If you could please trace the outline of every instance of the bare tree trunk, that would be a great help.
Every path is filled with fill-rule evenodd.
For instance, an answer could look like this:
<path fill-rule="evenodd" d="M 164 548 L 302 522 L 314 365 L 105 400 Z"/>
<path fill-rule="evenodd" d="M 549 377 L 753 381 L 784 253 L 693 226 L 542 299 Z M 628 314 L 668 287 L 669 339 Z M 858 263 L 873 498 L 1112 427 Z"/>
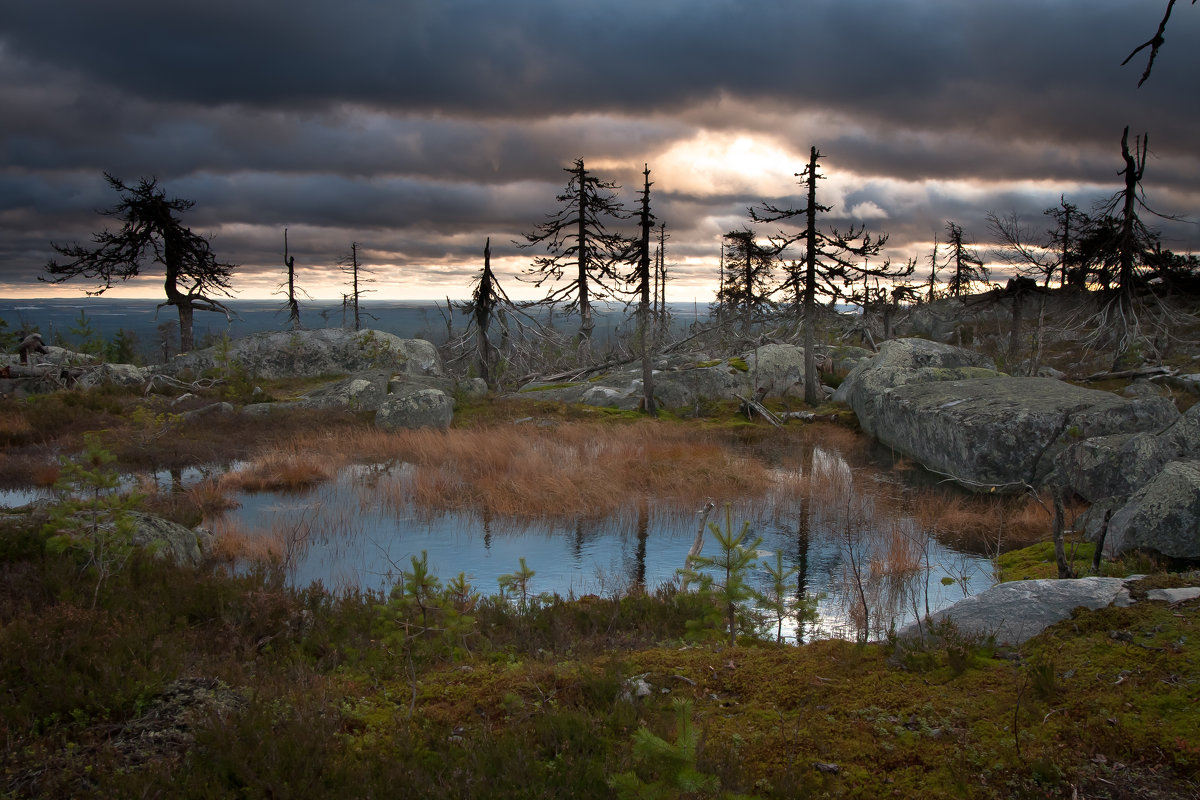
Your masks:
<path fill-rule="evenodd" d="M 175 304 L 178 312 L 180 332 L 180 353 L 191 352 L 194 348 L 193 317 L 193 307 L 184 297 L 180 297 Z"/>
<path fill-rule="evenodd" d="M 1053 499 L 1054 507 L 1053 538 L 1058 575 L 1059 579 L 1073 578 L 1074 574 L 1066 558 L 1064 541 L 1065 513 L 1061 491 L 1055 490 Z"/>
<path fill-rule="evenodd" d="M 819 378 L 816 368 L 815 351 L 815 326 L 816 322 L 815 299 L 816 237 L 816 207 L 817 151 L 814 145 L 810 152 L 807 176 L 808 202 L 806 217 L 806 282 L 804 294 L 804 331 L 803 335 L 804 357 L 804 400 L 807 405 L 814 406 L 818 404 Z"/>

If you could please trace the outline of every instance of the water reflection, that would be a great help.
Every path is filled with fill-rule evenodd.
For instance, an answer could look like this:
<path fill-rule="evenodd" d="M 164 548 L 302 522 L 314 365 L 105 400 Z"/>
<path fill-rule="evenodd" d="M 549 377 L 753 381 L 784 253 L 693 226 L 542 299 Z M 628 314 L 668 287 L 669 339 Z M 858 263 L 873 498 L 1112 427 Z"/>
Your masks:
<path fill-rule="evenodd" d="M 270 553 L 286 565 L 291 583 L 303 587 L 317 580 L 334 589 L 388 590 L 409 558 L 426 550 L 431 571 L 442 577 L 465 573 L 478 592 L 496 592 L 498 575 L 512 572 L 522 556 L 536 573 L 531 585 L 535 592 L 561 595 L 606 594 L 654 588 L 675 579 L 676 570 L 682 567 L 702 521 L 695 508 L 684 508 L 664 498 L 641 497 L 624 511 L 607 517 L 525 518 L 480 511 L 434 512 L 414 507 L 410 499 L 415 467 L 403 465 L 386 468 L 347 467 L 336 479 L 302 495 L 246 494 L 237 497 L 242 506 L 206 523 L 219 535 L 242 536 L 253 553 Z M 777 469 L 773 490 L 757 498 L 713 498 L 718 507 L 730 501 L 734 521 L 750 520 L 752 536 L 762 537 L 765 557 L 773 561 L 776 552 L 782 553 L 785 567 L 795 569 L 795 599 L 817 598 L 817 619 L 807 630 L 796 622 L 784 627 L 789 639 L 821 637 L 872 638 L 992 584 L 990 564 L 982 557 L 957 552 L 938 541 L 911 518 L 895 512 L 888 493 L 899 491 L 895 482 L 877 480 L 878 473 L 853 467 L 835 450 L 815 446 L 789 455 L 787 468 Z M 765 590 L 768 578 L 756 573 L 752 581 Z M 707 553 L 714 545 L 710 535 L 703 544 Z"/>

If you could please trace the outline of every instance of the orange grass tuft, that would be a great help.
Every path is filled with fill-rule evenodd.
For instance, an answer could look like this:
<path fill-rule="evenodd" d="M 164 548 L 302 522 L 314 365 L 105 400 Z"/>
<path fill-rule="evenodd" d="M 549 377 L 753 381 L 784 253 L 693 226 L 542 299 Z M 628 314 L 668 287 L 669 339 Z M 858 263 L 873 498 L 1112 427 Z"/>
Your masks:
<path fill-rule="evenodd" d="M 434 509 L 474 508 L 498 514 L 527 516 L 610 513 L 626 505 L 630 497 L 650 495 L 691 505 L 710 497 L 720 500 L 763 494 L 772 484 L 772 473 L 763 463 L 736 456 L 713 434 L 648 422 L 619 426 L 583 423 L 545 428 L 502 426 L 469 429 L 402 431 L 386 434 L 368 430 L 340 438 L 334 445 L 345 456 L 364 461 L 396 461 L 414 464 L 413 472 L 380 487 L 386 502 L 396 507 L 410 499 L 419 506 Z"/>
<path fill-rule="evenodd" d="M 213 537 L 210 550 L 211 556 L 220 563 L 234 564 L 240 562 L 247 562 L 269 564 L 279 563 L 284 554 L 284 543 L 280 537 L 261 531 L 252 532 L 224 519 L 217 519 L 211 526 Z"/>
<path fill-rule="evenodd" d="M 254 459 L 246 468 L 223 475 L 220 480 L 220 489 L 226 492 L 241 491 L 255 492 L 262 491 L 303 491 L 332 478 L 345 459 L 335 453 L 303 451 L 292 448 L 268 451 Z"/>

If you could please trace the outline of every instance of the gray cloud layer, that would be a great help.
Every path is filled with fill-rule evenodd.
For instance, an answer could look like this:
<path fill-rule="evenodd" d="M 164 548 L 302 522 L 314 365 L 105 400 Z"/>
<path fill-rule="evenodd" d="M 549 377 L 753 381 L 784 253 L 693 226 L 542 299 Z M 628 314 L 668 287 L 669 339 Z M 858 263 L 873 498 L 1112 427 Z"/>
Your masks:
<path fill-rule="evenodd" d="M 896 256 L 911 255 L 951 218 L 982 240 L 986 211 L 1016 211 L 1041 226 L 1041 210 L 1063 193 L 1083 207 L 1116 188 L 1121 128 L 1151 135 L 1146 189 L 1162 209 L 1200 219 L 1200 111 L 1193 98 L 1200 61 L 1200 10 L 1179 8 L 1150 82 L 1135 90 L 1142 63 L 1120 68 L 1124 55 L 1152 33 L 1163 10 L 1162 0 L 917 1 L 903 2 L 676 0 L 606 2 L 301 0 L 290 3 L 13 0 L 0 13 L 0 284 L 27 286 L 51 254 L 48 242 L 83 239 L 102 223 L 94 211 L 113 204 L 100 172 L 161 178 L 171 193 L 198 201 L 188 223 L 213 234 L 221 257 L 243 264 L 245 277 L 278 269 L 281 228 L 293 228 L 298 261 L 329 266 L 357 239 L 385 262 L 450 283 L 429 293 L 462 295 L 486 235 L 508 256 L 516 255 L 507 243 L 543 219 L 565 177 L 560 169 L 579 155 L 631 188 L 644 160 L 655 170 L 655 211 L 673 231 L 671 246 L 678 259 L 714 257 L 718 234 L 760 199 L 782 200 L 798 190 L 792 179 L 813 143 L 825 153 L 843 224 L 852 208 L 874 227 L 889 232 Z M 700 187 L 704 167 L 656 169 L 703 136 L 728 144 L 740 135 L 780 151 L 773 175 Z M 1167 226 L 1168 247 L 1200 250 L 1195 225 Z"/>

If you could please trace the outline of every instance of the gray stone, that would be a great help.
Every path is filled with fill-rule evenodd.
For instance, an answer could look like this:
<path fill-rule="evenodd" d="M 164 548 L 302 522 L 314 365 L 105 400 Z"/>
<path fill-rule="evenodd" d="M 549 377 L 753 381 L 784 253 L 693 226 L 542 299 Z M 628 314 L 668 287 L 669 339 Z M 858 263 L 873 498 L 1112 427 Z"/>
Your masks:
<path fill-rule="evenodd" d="M 459 383 L 458 388 L 464 398 L 474 400 L 486 398 L 490 391 L 486 381 L 478 377 L 463 380 Z"/>
<path fill-rule="evenodd" d="M 218 402 L 185 412 L 182 416 L 185 420 L 192 421 L 201 418 L 219 414 L 232 414 L 235 410 L 233 405 L 227 402 Z"/>
<path fill-rule="evenodd" d="M 1171 558 L 1200 560 L 1200 459 L 1169 462 L 1156 477 L 1136 492 L 1112 515 L 1104 544 L 1104 555 L 1111 558 L 1135 549 L 1152 551 Z"/>
<path fill-rule="evenodd" d="M 135 526 L 133 541 L 135 546 L 152 548 L 156 556 L 162 558 L 171 558 L 179 565 L 197 566 L 202 562 L 204 550 L 207 546 L 208 534 L 202 531 L 198 532 L 160 517 L 140 512 L 129 512 Z"/>
<path fill-rule="evenodd" d="M 1173 604 L 1180 603 L 1200 598 L 1200 587 L 1184 587 L 1182 588 L 1154 589 L 1146 591 L 1146 596 L 1148 600 L 1165 602 L 1169 604 Z"/>
<path fill-rule="evenodd" d="M 402 339 L 386 332 L 371 330 L 316 329 L 296 331 L 259 333 L 231 341 L 226 355 L 212 347 L 177 356 L 171 362 L 148 369 L 175 376 L 186 371 L 197 376 L 211 370 L 238 368 L 250 376 L 259 378 L 312 377 L 374 371 L 384 371 L 412 376 L 443 377 L 444 373 L 440 357 L 432 343 L 417 339 Z"/>
<path fill-rule="evenodd" d="M 1026 485 L 1039 486 L 1051 471 L 1057 453 L 1078 439 L 1121 432 L 1157 431 L 1178 418 L 1178 412 L 1167 398 L 1124 400 L 1111 393 L 1081 388 L 1051 378 L 989 378 L 908 383 L 887 389 L 870 404 L 871 432 L 882 442 L 931 469 L 951 476 L 964 487 L 984 491 L 992 489 L 1018 491 Z"/>
<path fill-rule="evenodd" d="M 147 379 L 147 373 L 141 368 L 130 364 L 102 363 L 85 369 L 78 379 L 78 385 L 85 388 L 103 385 L 138 386 L 145 383 Z"/>
<path fill-rule="evenodd" d="M 1082 607 L 1094 610 L 1114 605 L 1125 606 L 1132 602 L 1123 579 L 1089 577 L 1070 580 L 1026 580 L 999 584 L 977 595 L 970 596 L 935 614 L 926 623 L 909 625 L 900 632 L 900 638 L 918 638 L 935 628 L 942 619 L 949 619 L 960 633 L 967 636 L 994 637 L 997 644 L 1014 646 L 1019 645 L 1056 623 L 1070 617 L 1074 609 Z"/>
<path fill-rule="evenodd" d="M 417 389 L 406 394 L 390 397 L 381 403 L 375 417 L 375 426 L 385 430 L 431 428 L 447 429 L 453 418 L 454 400 L 439 389 Z"/>
<path fill-rule="evenodd" d="M 1169 391 L 1164 387 L 1158 384 L 1145 380 L 1137 380 L 1128 385 L 1122 390 L 1121 394 L 1126 397 L 1134 398 L 1161 397 L 1169 395 Z"/>
<path fill-rule="evenodd" d="M 943 381 L 996 375 L 994 362 L 982 355 L 947 345 L 920 339 L 897 339 L 884 342 L 875 356 L 852 369 L 832 396 L 833 400 L 848 405 L 856 414 L 864 431 L 878 438 L 877 427 L 878 406 L 886 390 L 916 382 Z"/>
<path fill-rule="evenodd" d="M 1159 473 L 1166 464 L 1179 456 L 1179 449 L 1165 437 L 1147 432 L 1132 434 L 1118 434 L 1089 438 L 1069 445 L 1055 457 L 1055 483 L 1071 490 L 1089 502 L 1094 503 L 1106 498 L 1128 495 L 1143 486 Z"/>

